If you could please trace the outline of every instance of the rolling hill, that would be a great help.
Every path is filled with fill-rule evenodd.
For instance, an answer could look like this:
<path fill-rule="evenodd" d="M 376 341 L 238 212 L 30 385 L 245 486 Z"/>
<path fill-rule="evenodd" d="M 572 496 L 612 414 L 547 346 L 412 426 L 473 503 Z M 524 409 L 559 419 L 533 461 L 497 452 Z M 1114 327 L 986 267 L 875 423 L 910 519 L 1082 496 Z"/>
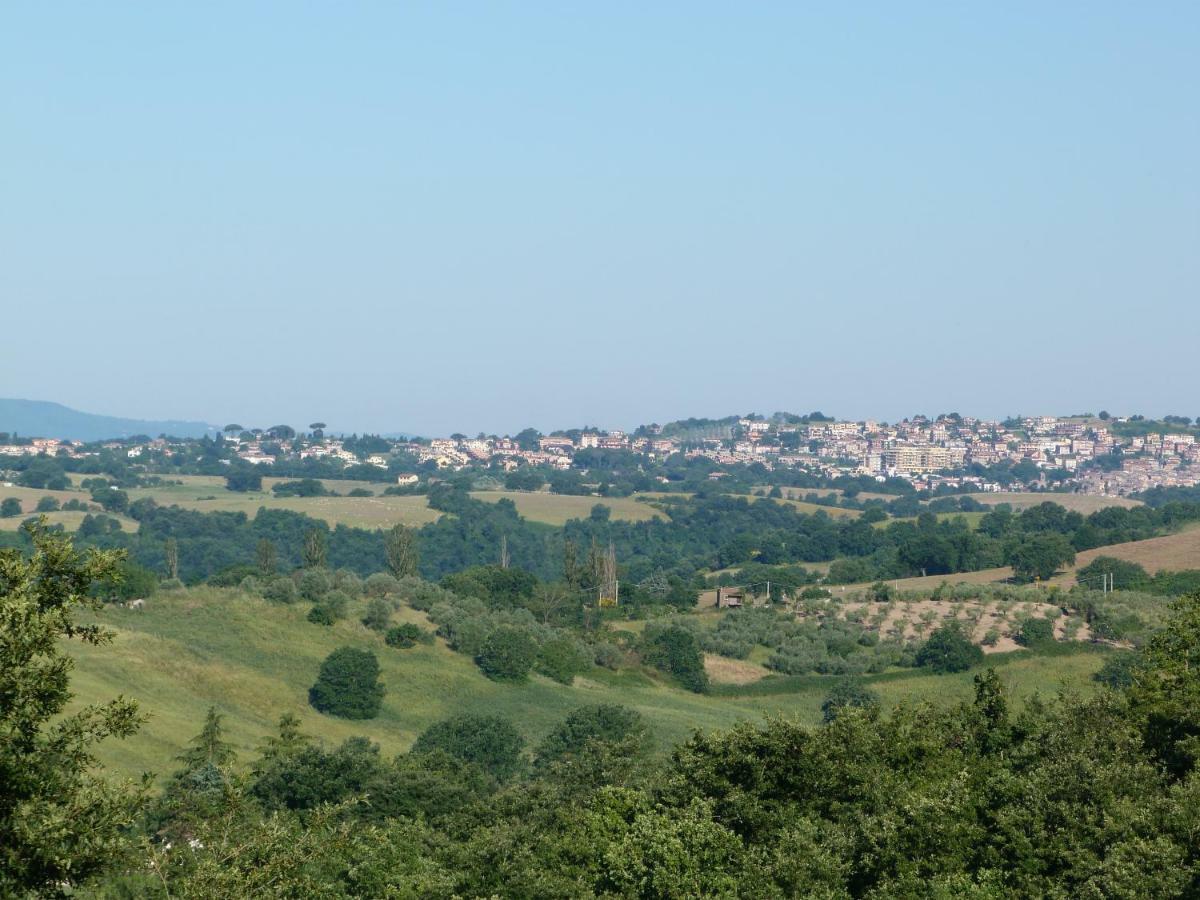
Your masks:
<path fill-rule="evenodd" d="M 727 682 L 706 696 L 675 687 L 651 670 L 636 669 L 613 672 L 595 667 L 568 687 L 535 674 L 527 684 L 503 684 L 487 680 L 469 658 L 448 649 L 442 642 L 397 651 L 359 623 L 362 600 L 347 619 L 330 628 L 307 623 L 308 604 L 277 606 L 235 590 L 204 587 L 155 595 L 142 611 L 107 606 L 95 619 L 117 634 L 113 644 L 98 647 L 69 642 L 76 665 L 72 678 L 75 707 L 123 695 L 138 701 L 149 718 L 137 736 L 124 741 L 106 741 L 101 747 L 101 761 L 123 774 L 169 773 L 181 748 L 198 730 L 208 706 L 216 706 L 244 765 L 252 760 L 263 739 L 275 732 L 279 716 L 290 711 L 300 717 L 303 730 L 332 745 L 354 735 L 366 735 L 388 755 L 406 750 L 418 734 L 435 721 L 462 712 L 499 714 L 511 718 L 529 742 L 536 742 L 577 705 L 616 702 L 639 710 L 651 725 L 661 751 L 688 737 L 696 729 L 726 728 L 741 720 L 758 721 L 769 715 L 787 715 L 815 725 L 833 679 L 827 676 L 769 677 L 748 685 Z M 320 715 L 305 700 L 323 658 L 340 645 L 370 649 L 378 655 L 387 692 L 379 718 L 359 723 Z M 1089 677 L 1102 664 L 1102 652 L 1079 646 L 1048 655 L 1001 654 L 989 660 L 1018 696 L 1067 688 L 1086 693 L 1095 688 Z M 971 698 L 973 672 L 938 677 L 923 670 L 902 670 L 868 678 L 887 706 L 913 701 L 954 702 Z M 404 606 L 393 618 L 430 627 L 424 615 Z"/>

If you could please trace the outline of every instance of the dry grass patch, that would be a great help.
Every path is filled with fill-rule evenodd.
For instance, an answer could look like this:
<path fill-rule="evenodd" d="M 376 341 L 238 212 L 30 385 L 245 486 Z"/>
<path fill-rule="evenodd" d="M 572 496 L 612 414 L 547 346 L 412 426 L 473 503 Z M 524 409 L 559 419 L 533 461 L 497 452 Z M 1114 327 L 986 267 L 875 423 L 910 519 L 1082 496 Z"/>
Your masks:
<path fill-rule="evenodd" d="M 732 659 L 712 654 L 705 654 L 704 659 L 705 670 L 710 680 L 717 684 L 734 684 L 738 685 L 754 683 L 769 674 L 768 670 L 761 666 L 751 662 Z"/>

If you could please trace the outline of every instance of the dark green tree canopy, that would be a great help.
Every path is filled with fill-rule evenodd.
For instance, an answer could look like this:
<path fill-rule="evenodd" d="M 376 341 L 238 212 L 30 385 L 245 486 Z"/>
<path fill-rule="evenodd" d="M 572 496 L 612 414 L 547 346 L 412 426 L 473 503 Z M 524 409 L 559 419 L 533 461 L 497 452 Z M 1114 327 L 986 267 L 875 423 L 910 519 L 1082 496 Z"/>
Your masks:
<path fill-rule="evenodd" d="M 499 781 L 506 781 L 518 773 L 524 764 L 522 755 L 524 740 L 514 725 L 507 719 L 497 716 L 485 716 L 469 714 L 456 717 L 434 724 L 419 736 L 413 747 L 413 753 L 427 753 L 440 750 L 462 761 L 475 764 Z"/>
<path fill-rule="evenodd" d="M 343 647 L 332 652 L 322 664 L 317 680 L 309 692 L 309 702 L 317 711 L 347 719 L 371 719 L 378 715 L 384 693 L 384 687 L 379 680 L 380 669 L 376 656 L 372 652 L 349 647 Z"/>
<path fill-rule="evenodd" d="M 984 657 L 983 650 L 972 642 L 957 622 L 948 622 L 933 632 L 917 653 L 916 662 L 918 666 L 927 667 L 940 674 L 964 671 L 982 662 Z"/>

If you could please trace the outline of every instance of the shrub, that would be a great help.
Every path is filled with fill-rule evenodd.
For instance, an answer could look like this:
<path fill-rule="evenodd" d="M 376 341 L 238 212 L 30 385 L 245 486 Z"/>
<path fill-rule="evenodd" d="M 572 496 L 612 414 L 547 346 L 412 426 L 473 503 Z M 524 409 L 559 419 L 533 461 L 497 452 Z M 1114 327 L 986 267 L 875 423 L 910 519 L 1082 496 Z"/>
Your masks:
<path fill-rule="evenodd" d="M 362 594 L 364 585 L 362 578 L 352 570 L 346 569 L 338 569 L 333 576 L 333 587 L 352 597 L 358 596 Z"/>
<path fill-rule="evenodd" d="M 432 636 L 414 623 L 405 623 L 388 629 L 385 636 L 385 643 L 390 646 L 404 649 L 414 647 L 418 642 L 425 643 L 432 641 Z"/>
<path fill-rule="evenodd" d="M 385 687 L 379 682 L 379 665 L 374 653 L 349 647 L 343 647 L 332 652 L 322 663 L 316 683 L 309 689 L 309 702 L 317 711 L 343 718 L 359 720 L 375 718 L 379 712 Z"/>
<path fill-rule="evenodd" d="M 18 516 L 22 514 L 22 505 L 20 500 L 14 497 L 9 497 L 0 502 L 0 517 L 9 518 Z"/>
<path fill-rule="evenodd" d="M 458 599 L 454 593 L 443 588 L 438 585 L 413 576 L 407 576 L 398 580 L 396 590 L 399 595 L 403 597 L 412 608 L 422 611 L 429 611 L 437 603 L 451 603 Z"/>
<path fill-rule="evenodd" d="M 1113 653 L 1106 658 L 1102 666 L 1093 676 L 1094 680 L 1110 688 L 1117 690 L 1123 689 L 1132 684 L 1139 659 L 1137 652 L 1121 651 Z"/>
<path fill-rule="evenodd" d="M 823 721 L 827 723 L 835 720 L 841 711 L 849 707 L 870 710 L 879 708 L 879 695 L 855 678 L 843 678 L 837 682 L 821 706 Z"/>
<path fill-rule="evenodd" d="M 964 671 L 983 661 L 983 650 L 971 642 L 957 622 L 948 622 L 933 632 L 918 652 L 916 662 L 918 666 L 927 667 L 940 674 Z"/>
<path fill-rule="evenodd" d="M 554 762 L 585 750 L 590 743 L 622 744 L 639 756 L 648 749 L 648 731 L 642 716 L 635 710 L 616 704 L 600 704 L 577 708 L 569 713 L 564 721 L 554 728 L 537 747 L 535 767 L 541 769 Z"/>
<path fill-rule="evenodd" d="M 37 503 L 35 509 L 36 512 L 51 512 L 59 510 L 60 506 L 59 500 L 52 496 L 47 495 L 40 498 Z"/>
<path fill-rule="evenodd" d="M 368 604 L 366 613 L 362 619 L 362 624 L 372 630 L 381 632 L 386 630 L 390 624 L 391 608 L 387 602 L 380 598 L 374 598 Z"/>
<path fill-rule="evenodd" d="M 340 620 L 346 617 L 348 607 L 351 601 L 350 597 L 345 593 L 339 590 L 332 590 L 320 600 L 319 605 L 327 608 L 335 620 Z"/>
<path fill-rule="evenodd" d="M 364 592 L 371 597 L 382 597 L 390 593 L 396 593 L 399 587 L 398 581 L 392 576 L 386 573 L 376 573 L 369 576 L 364 583 Z"/>
<path fill-rule="evenodd" d="M 488 636 L 476 660 L 480 668 L 489 678 L 499 681 L 525 681 L 538 655 L 538 645 L 526 630 L 511 626 L 499 626 Z"/>
<path fill-rule="evenodd" d="M 606 642 L 598 642 L 592 646 L 593 661 L 597 665 L 612 670 L 617 670 L 624 658 L 624 654 L 620 647 L 614 644 Z"/>
<path fill-rule="evenodd" d="M 509 720 L 497 716 L 463 715 L 434 724 L 419 736 L 412 749 L 413 753 L 429 753 L 440 750 L 459 760 L 477 765 L 499 781 L 508 780 L 521 769 L 524 741 L 517 729 Z"/>
<path fill-rule="evenodd" d="M 315 479 L 308 478 L 299 480 L 278 482 L 271 488 L 276 497 L 312 497 L 325 496 L 329 493 L 322 482 Z"/>
<path fill-rule="evenodd" d="M 536 662 L 537 671 L 562 684 L 571 685 L 575 676 L 587 668 L 588 660 L 576 641 L 567 635 L 546 642 L 539 650 Z"/>
<path fill-rule="evenodd" d="M 274 603 L 289 604 L 297 602 L 299 595 L 295 583 L 289 578 L 285 576 L 280 576 L 270 580 L 262 590 L 262 596 L 267 600 Z"/>
<path fill-rule="evenodd" d="M 307 569 L 299 578 L 298 586 L 300 597 L 311 602 L 319 601 L 332 587 L 331 579 L 327 573 L 318 569 Z"/>
<path fill-rule="evenodd" d="M 1015 638 L 1016 642 L 1027 647 L 1035 647 L 1055 642 L 1053 621 L 1045 618 L 1030 618 L 1025 620 Z"/>
<path fill-rule="evenodd" d="M 184 589 L 185 585 L 179 578 L 169 578 L 163 580 L 159 585 L 159 589 L 165 591 L 176 591 Z"/>
<path fill-rule="evenodd" d="M 699 642 L 691 631 L 678 625 L 673 625 L 650 636 L 644 651 L 646 661 L 663 671 L 670 673 L 687 689 L 699 693 L 707 691 L 708 681 Z"/>
<path fill-rule="evenodd" d="M 239 586 L 246 577 L 258 574 L 257 568 L 249 565 L 237 564 L 220 570 L 207 578 L 205 583 L 217 587 L 232 587 Z"/>
<path fill-rule="evenodd" d="M 316 604 L 310 610 L 306 617 L 308 622 L 319 625 L 328 626 L 335 624 L 336 619 L 332 611 L 329 607 L 322 604 Z"/>
<path fill-rule="evenodd" d="M 236 492 L 262 491 L 262 474 L 252 469 L 246 469 L 233 472 L 226 476 L 226 486 L 228 490 Z"/>

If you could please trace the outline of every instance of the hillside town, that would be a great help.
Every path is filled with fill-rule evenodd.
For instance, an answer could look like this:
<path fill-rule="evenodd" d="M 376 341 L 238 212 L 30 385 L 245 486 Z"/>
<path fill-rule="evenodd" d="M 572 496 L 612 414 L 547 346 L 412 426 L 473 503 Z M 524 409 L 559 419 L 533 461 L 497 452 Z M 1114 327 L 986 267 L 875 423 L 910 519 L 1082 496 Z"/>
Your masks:
<path fill-rule="evenodd" d="M 1000 422 L 950 414 L 931 419 L 918 415 L 896 423 L 839 421 L 817 414 L 807 417 L 778 414 L 639 427 L 633 432 L 588 428 L 544 434 L 528 429 L 514 436 L 485 435 L 403 439 L 326 435 L 320 430 L 300 434 L 286 425 L 263 429 L 229 426 L 220 440 L 233 451 L 223 462 L 269 467 L 281 460 L 322 461 L 342 466 L 369 466 L 388 472 L 400 486 L 415 486 L 440 472 L 477 468 L 506 474 L 527 466 L 560 471 L 587 470 L 604 454 L 631 454 L 651 463 L 682 454 L 688 460 L 705 459 L 713 465 L 708 478 L 719 482 L 727 468 L 760 464 L 765 470 L 794 469 L 829 478 L 861 475 L 881 481 L 898 477 L 926 490 L 999 491 L 1017 486 L 1034 490 L 1051 488 L 1104 496 L 1126 496 L 1158 487 L 1185 487 L 1200 483 L 1200 445 L 1190 421 L 1171 416 L 1168 423 L 1148 422 L 1141 417 L 1027 417 Z M 97 446 L 120 450 L 133 460 L 154 453 L 168 454 L 189 440 L 135 438 L 96 445 L 49 438 L 22 439 L 1 434 L 0 457 L 41 455 L 79 458 L 97 452 Z"/>

